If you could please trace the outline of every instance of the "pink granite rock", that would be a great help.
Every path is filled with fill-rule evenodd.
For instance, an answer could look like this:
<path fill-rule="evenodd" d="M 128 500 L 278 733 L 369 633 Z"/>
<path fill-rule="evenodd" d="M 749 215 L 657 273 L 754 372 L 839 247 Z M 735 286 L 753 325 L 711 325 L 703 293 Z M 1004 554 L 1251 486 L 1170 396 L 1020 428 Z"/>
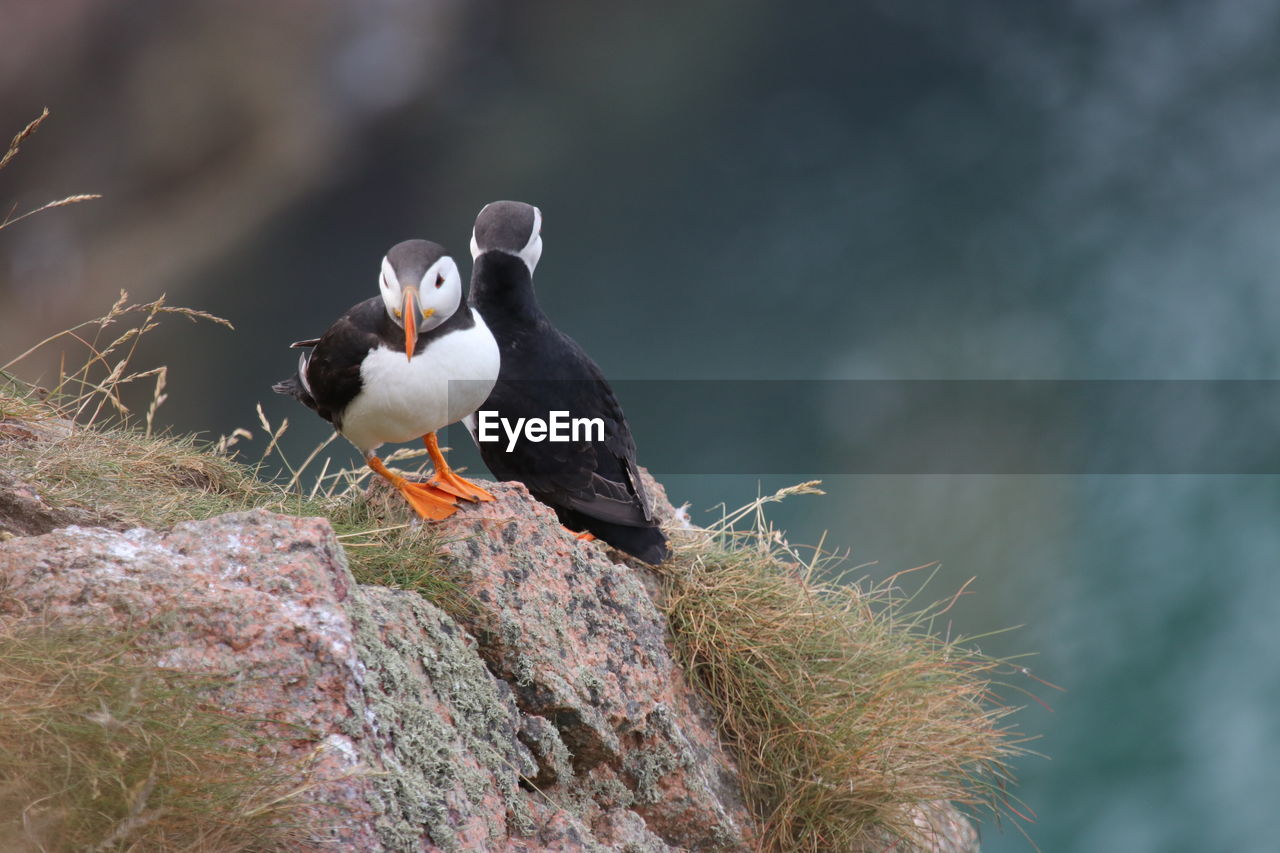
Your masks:
<path fill-rule="evenodd" d="M 167 532 L 75 526 L 0 541 L 0 616 L 137 628 L 158 666 L 225 676 L 215 700 L 233 711 L 295 733 L 276 743 L 280 758 L 307 765 L 316 829 L 311 849 L 364 851 L 751 850 L 755 827 L 740 798 L 734 764 L 718 743 L 711 715 L 667 650 L 664 620 L 648 590 L 658 588 L 648 570 L 600 544 L 577 541 L 518 484 L 493 484 L 496 502 L 466 507 L 437 526 L 445 552 L 475 603 L 460 622 L 413 593 L 355 584 L 328 522 L 256 511 L 179 524 Z M 370 497 L 393 520 L 409 520 L 403 502 L 378 484 Z M 17 533 L 38 533 L 55 520 L 24 485 L 10 503 L 42 512 L 40 525 Z M 970 836 L 949 834 L 930 850 L 976 850 L 971 827 L 960 819 Z"/>

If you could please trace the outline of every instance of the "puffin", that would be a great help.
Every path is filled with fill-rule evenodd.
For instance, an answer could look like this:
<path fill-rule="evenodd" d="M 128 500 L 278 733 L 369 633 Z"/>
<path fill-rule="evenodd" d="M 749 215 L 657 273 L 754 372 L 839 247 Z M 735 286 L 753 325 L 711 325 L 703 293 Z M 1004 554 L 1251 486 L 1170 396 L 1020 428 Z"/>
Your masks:
<path fill-rule="evenodd" d="M 554 509 L 562 525 L 585 539 L 595 538 L 654 566 L 668 557 L 667 539 L 658 525 L 637 468 L 635 442 L 619 402 L 596 362 L 570 337 L 556 328 L 537 303 L 532 277 L 542 252 L 542 213 L 536 206 L 516 201 L 497 201 L 484 206 L 476 219 L 471 238 L 473 265 L 470 294 L 473 304 L 493 332 L 501 352 L 499 378 L 479 410 L 510 425 L 520 418 L 548 418 L 552 411 L 568 412 L 571 418 L 601 419 L 604 434 L 584 429 L 571 441 L 483 441 L 475 414 L 463 419 L 487 466 L 498 480 L 522 482 L 534 497 Z"/>
<path fill-rule="evenodd" d="M 493 501 L 491 493 L 453 472 L 439 447 L 436 431 L 475 411 L 489 395 L 499 374 L 499 348 L 483 317 L 465 301 L 458 265 L 441 245 L 416 238 L 395 244 L 382 259 L 378 295 L 350 307 L 321 337 L 290 344 L 302 350 L 295 375 L 272 386 L 275 392 L 294 397 L 325 419 L 360 451 L 368 466 L 391 483 L 422 519 L 441 520 L 458 511 L 458 501 Z M 406 442 L 422 438 L 435 469 L 428 483 L 412 482 L 389 470 L 375 452 L 382 444 Z"/>

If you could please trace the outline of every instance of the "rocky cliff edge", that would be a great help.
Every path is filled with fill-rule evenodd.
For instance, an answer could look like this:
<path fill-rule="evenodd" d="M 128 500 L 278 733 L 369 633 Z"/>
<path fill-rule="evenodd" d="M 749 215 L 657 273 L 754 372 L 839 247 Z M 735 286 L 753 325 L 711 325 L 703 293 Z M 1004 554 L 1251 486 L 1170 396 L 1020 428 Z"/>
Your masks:
<path fill-rule="evenodd" d="M 168 530 L 90 526 L 91 512 L 50 508 L 34 485 L 8 478 L 0 486 L 0 616 L 140 632 L 145 652 L 158 667 L 217 676 L 215 703 L 244 718 L 267 721 L 291 735 L 273 740 L 274 761 L 293 761 L 307 773 L 308 834 L 301 849 L 380 851 L 475 850 L 751 850 L 759 834 L 741 796 L 733 760 L 719 744 L 712 715 L 669 652 L 654 576 L 599 544 L 578 542 L 518 484 L 489 484 L 498 501 L 466 508 L 438 525 L 439 547 L 459 579 L 467 604 L 455 618 L 414 592 L 356 583 L 329 521 L 254 510 L 177 524 Z M 947 806 L 921 812 L 939 851 L 977 849 L 972 826 Z M 381 489 L 370 497 L 396 524 L 410 521 Z M 654 484 L 664 517 L 672 516 L 660 487 Z"/>

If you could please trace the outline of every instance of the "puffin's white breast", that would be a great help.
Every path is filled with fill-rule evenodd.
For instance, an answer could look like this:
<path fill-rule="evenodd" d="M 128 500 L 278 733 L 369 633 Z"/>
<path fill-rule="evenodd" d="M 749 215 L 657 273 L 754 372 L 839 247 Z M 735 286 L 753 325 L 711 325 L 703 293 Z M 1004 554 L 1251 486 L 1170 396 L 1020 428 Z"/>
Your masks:
<path fill-rule="evenodd" d="M 497 344 L 483 320 L 475 310 L 471 309 L 476 324 L 470 328 L 451 332 L 430 342 L 422 352 L 407 360 L 404 351 L 380 346 L 370 351 L 361 366 L 362 389 L 343 412 L 341 433 L 366 455 L 383 443 L 408 442 L 440 429 L 472 413 L 481 406 L 491 391 L 498 375 L 500 360 Z"/>

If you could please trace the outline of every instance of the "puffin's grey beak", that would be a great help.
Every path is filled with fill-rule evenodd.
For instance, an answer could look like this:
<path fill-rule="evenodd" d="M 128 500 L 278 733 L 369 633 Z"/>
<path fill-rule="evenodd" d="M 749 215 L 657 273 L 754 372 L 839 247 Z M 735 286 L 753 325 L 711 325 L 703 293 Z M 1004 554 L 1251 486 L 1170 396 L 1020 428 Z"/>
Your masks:
<path fill-rule="evenodd" d="M 405 334 L 406 352 L 407 359 L 411 360 L 416 347 L 418 318 L 417 305 L 417 290 L 413 287 L 404 287 L 402 294 L 402 314 L 403 326 Z"/>

